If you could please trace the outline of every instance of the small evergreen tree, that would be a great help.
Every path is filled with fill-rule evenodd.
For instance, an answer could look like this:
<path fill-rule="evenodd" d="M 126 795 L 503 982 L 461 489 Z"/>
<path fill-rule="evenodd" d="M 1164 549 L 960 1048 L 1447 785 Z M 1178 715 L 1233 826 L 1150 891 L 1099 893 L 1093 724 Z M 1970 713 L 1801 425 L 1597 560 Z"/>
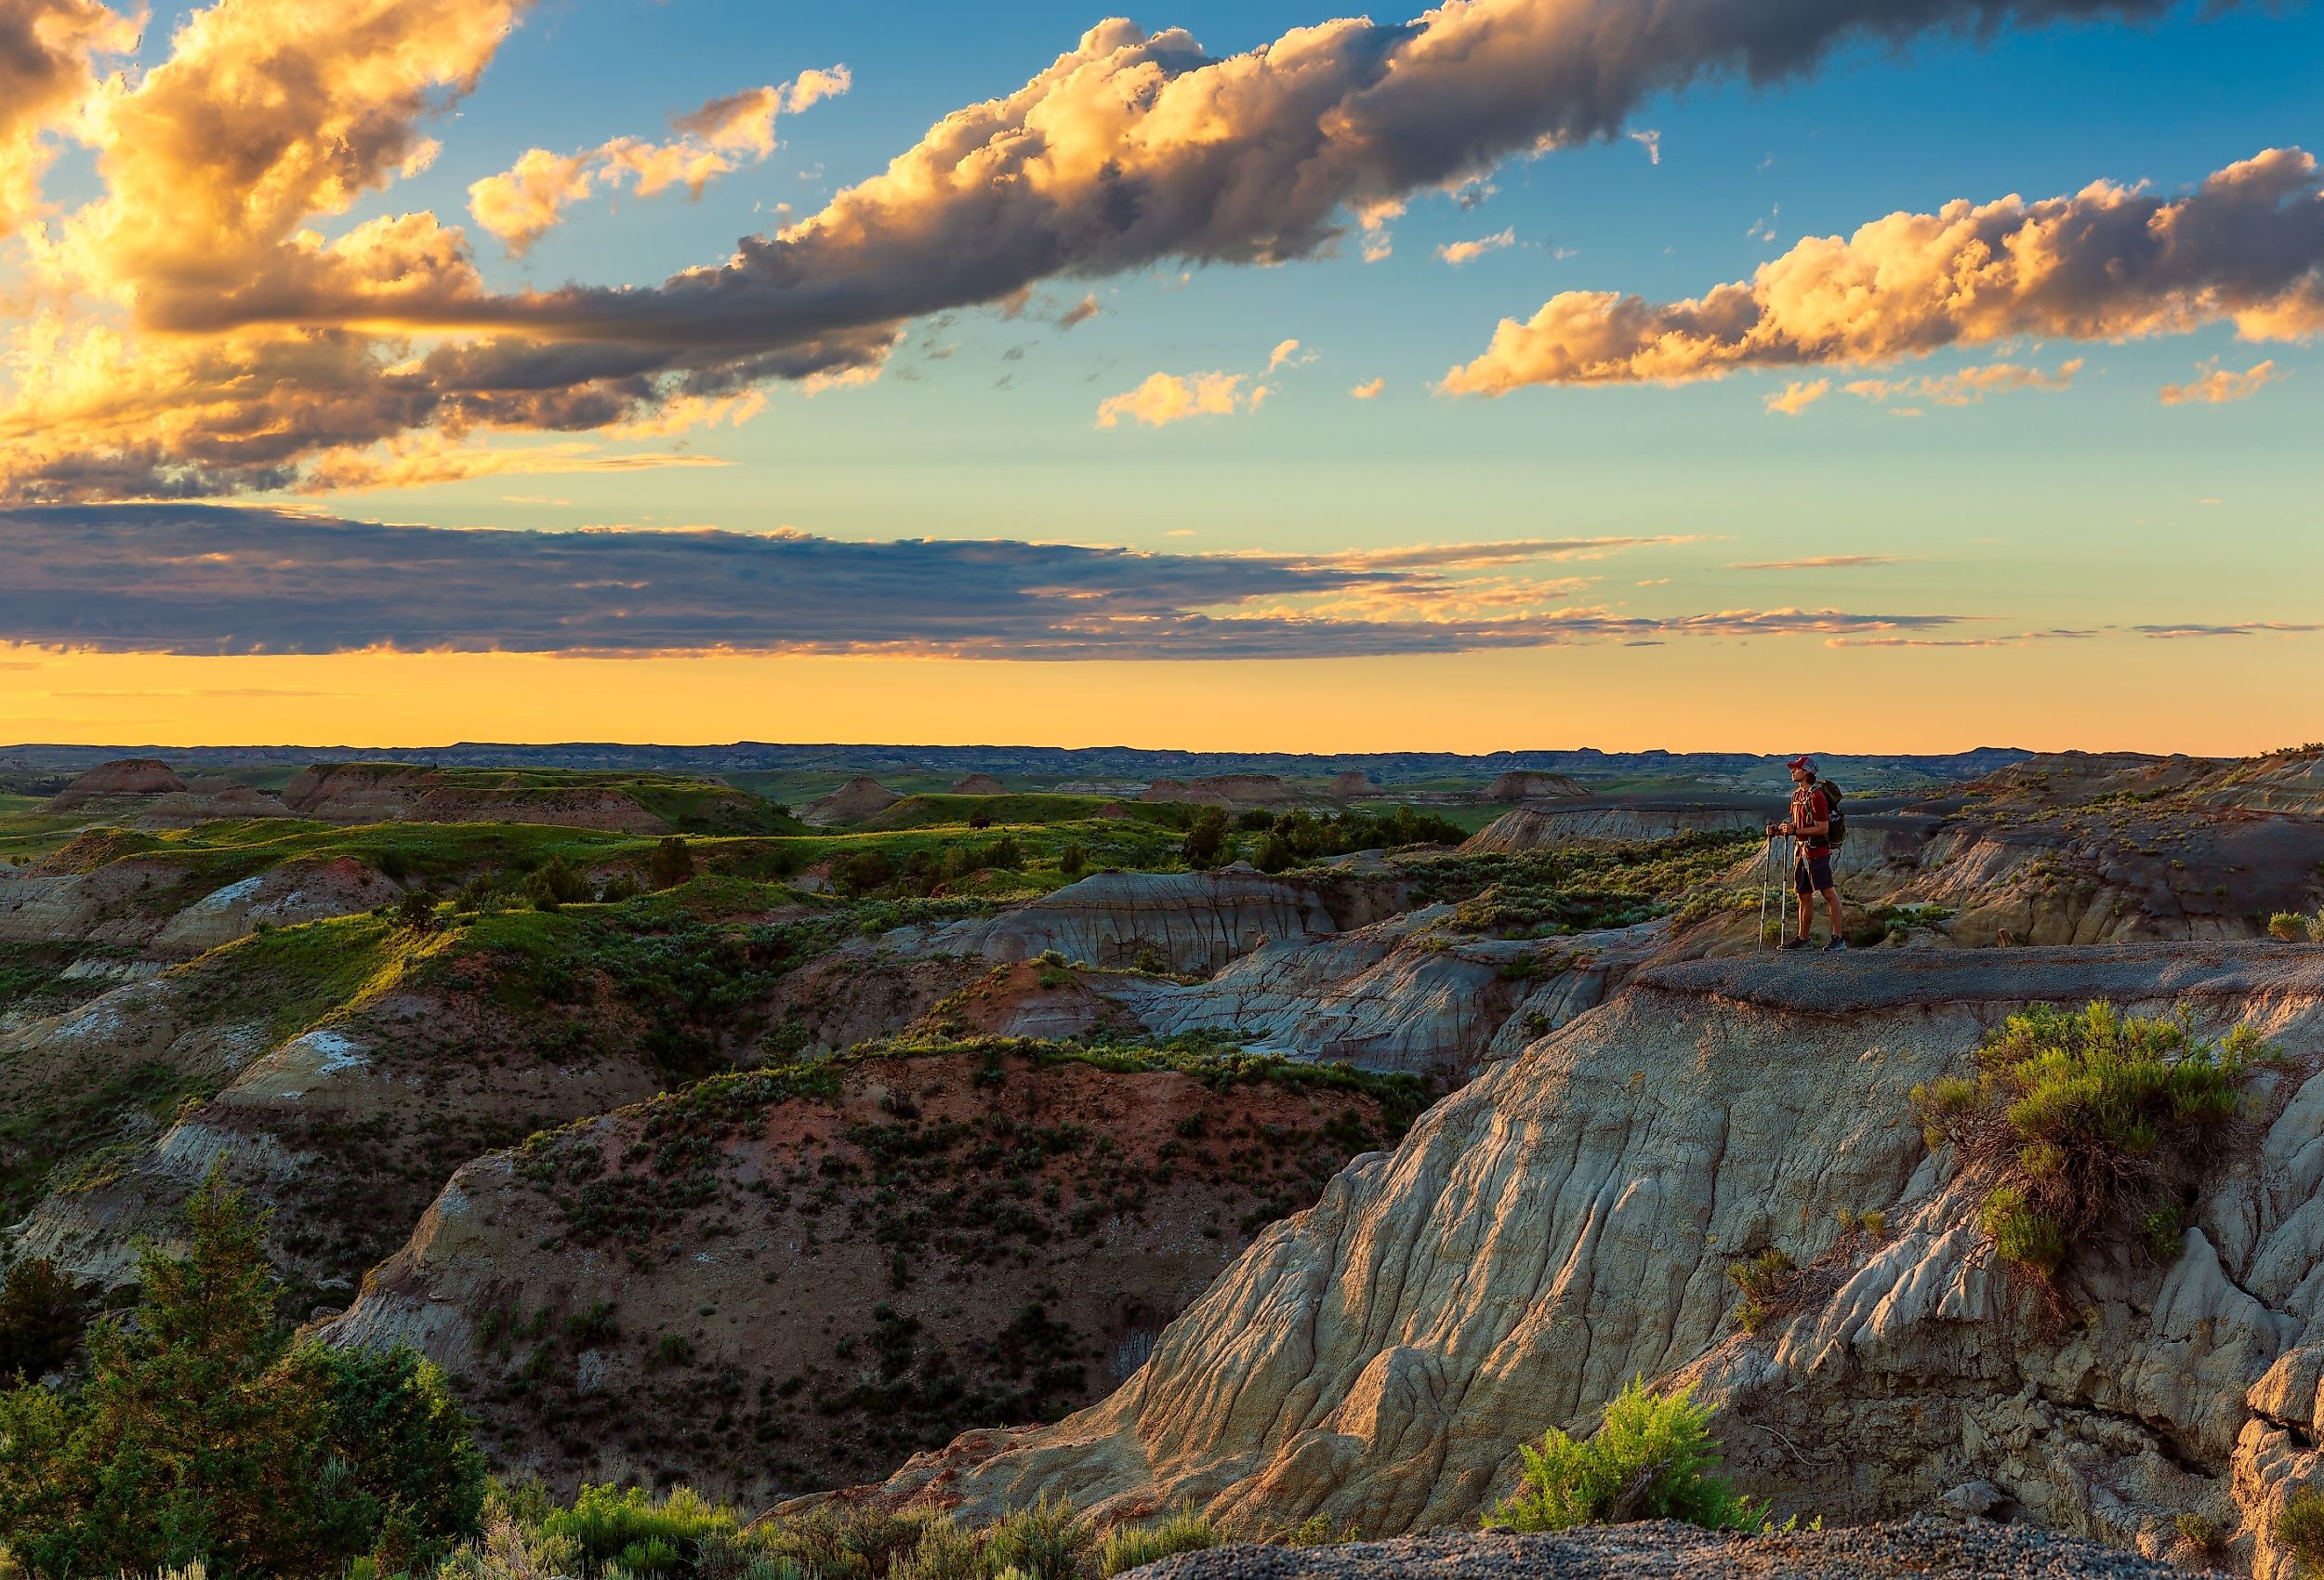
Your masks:
<path fill-rule="evenodd" d="M 0 1382 L 33 1380 L 67 1365 L 78 1350 L 88 1307 L 85 1292 L 46 1257 L 33 1257 L 18 1262 L 9 1271 L 4 1287 L 0 1287 Z"/>
<path fill-rule="evenodd" d="M 1218 866 L 1221 861 L 1227 845 L 1228 824 L 1224 811 L 1216 806 L 1206 806 L 1197 813 L 1182 842 L 1182 853 L 1188 865 L 1198 870 L 1205 870 Z"/>
<path fill-rule="evenodd" d="M 16 1558 L 40 1575 L 83 1575 L 207 1563 L 238 1577 L 336 1573 L 349 1559 L 370 1554 L 402 1565 L 475 1533 L 484 1495 L 482 1466 L 438 1374 L 407 1350 L 383 1357 L 337 1355 L 310 1345 L 294 1350 L 273 1318 L 282 1293 L 264 1255 L 263 1224 L 215 1166 L 187 1205 L 187 1251 L 176 1257 L 148 1245 L 140 1254 L 141 1303 L 131 1318 L 100 1322 L 89 1336 L 90 1381 L 76 1398 L 29 1385 L 0 1396 L 0 1525 Z"/>
<path fill-rule="evenodd" d="M 656 889 L 667 889 L 688 881 L 694 874 L 694 862 L 686 841 L 678 835 L 664 836 L 654 848 L 649 859 L 648 876 L 652 887 Z"/>

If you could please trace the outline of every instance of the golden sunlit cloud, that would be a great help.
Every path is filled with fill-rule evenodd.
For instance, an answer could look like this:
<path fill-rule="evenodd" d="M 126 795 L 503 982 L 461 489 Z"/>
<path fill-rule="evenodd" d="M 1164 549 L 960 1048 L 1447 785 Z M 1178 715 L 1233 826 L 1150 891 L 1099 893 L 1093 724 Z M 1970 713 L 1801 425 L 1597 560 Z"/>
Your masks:
<path fill-rule="evenodd" d="M 804 72 L 797 80 L 716 99 L 692 112 L 671 118 L 680 138 L 662 145 L 629 137 L 613 138 L 592 149 L 561 156 L 540 148 L 528 149 L 508 170 L 479 179 L 469 187 L 470 214 L 514 255 L 522 255 L 560 222 L 564 209 L 600 189 L 628 185 L 638 197 L 650 197 L 672 186 L 681 186 L 697 198 L 708 181 L 738 168 L 743 162 L 762 162 L 777 149 L 776 118 L 847 92 L 852 82 L 847 66 Z"/>
<path fill-rule="evenodd" d="M 2162 405 L 2196 403 L 2218 404 L 2243 401 L 2256 394 L 2262 388 L 2285 376 L 2273 360 L 2265 360 L 2240 373 L 2221 369 L 2216 358 L 2209 360 L 2199 376 L 2185 384 L 2164 385 L 2159 394 Z"/>
<path fill-rule="evenodd" d="M 1436 249 L 1437 256 L 1445 262 L 1457 268 L 1489 253 L 1515 245 L 1513 227 L 1491 235 L 1443 244 Z"/>
<path fill-rule="evenodd" d="M 2324 329 L 2324 191 L 2314 157 L 2298 149 L 2274 149 L 2218 171 L 2180 199 L 2101 181 L 2075 194 L 2029 204 L 2015 196 L 1979 205 L 1957 200 L 1934 214 L 1895 213 L 1843 237 L 1809 238 L 1759 269 L 1750 282 L 1723 284 L 1702 296 L 1662 305 L 1608 291 L 1560 293 L 1528 321 L 1502 320 L 1486 353 L 1446 375 L 1446 393 L 1498 395 L 1530 385 L 1710 380 L 1745 367 L 1885 362 L 2023 336 L 2077 339 L 2121 339 L 2187 332 L 2211 323 L 2230 323 L 2245 339 L 2298 339 Z M 1976 398 L 1972 388 L 1929 381 L 1932 399 Z"/>
<path fill-rule="evenodd" d="M 1764 409 L 1771 415 L 1797 415 L 1828 394 L 1831 386 L 1829 378 L 1819 378 L 1813 381 L 1791 381 L 1781 392 L 1765 397 Z"/>
<path fill-rule="evenodd" d="M 1199 416 L 1221 415 L 1257 410 L 1271 389 L 1263 384 L 1244 391 L 1247 375 L 1212 371 L 1185 377 L 1163 373 L 1152 374 L 1133 390 L 1103 399 L 1097 409 L 1096 427 L 1113 429 L 1126 417 L 1144 426 L 1160 427 Z"/>
<path fill-rule="evenodd" d="M 609 283 L 504 294 L 486 287 L 464 228 L 424 210 L 386 214 L 333 234 L 332 222 L 442 153 L 423 128 L 469 90 L 529 9 L 529 0 L 228 0 L 188 13 L 159 64 L 108 86 L 91 62 L 125 47 L 133 23 L 90 0 L 15 0 L 35 43 L 0 65 L 0 204 L 30 212 L 58 127 L 96 148 L 100 196 L 25 235 L 21 248 L 36 313 L 0 331 L 0 497 L 44 501 L 297 489 L 320 465 L 392 467 L 402 445 L 522 431 L 569 435 L 649 422 L 667 404 L 877 369 L 912 317 L 1011 297 L 1040 279 L 1118 274 L 1172 261 L 1265 265 L 1317 254 L 1354 227 L 1370 257 L 1412 196 L 1463 188 L 1501 160 L 1619 134 L 1648 98 L 1737 69 L 1762 81 L 1811 70 L 1837 45 L 1974 21 L 2034 24 L 2087 15 L 2091 0 L 1929 0 L 1905 18 L 1875 0 L 1815 7 L 1637 7 L 1629 0 L 1464 0 L 1397 27 L 1347 18 L 1295 30 L 1258 49 L 1214 59 L 1189 33 L 1106 20 L 1016 90 L 966 105 L 824 208 L 653 286 Z M 478 185 L 478 225 L 521 244 L 610 181 L 641 191 L 700 183 L 772 146 L 774 121 L 847 86 L 836 69 L 716 101 L 680 121 L 667 144 L 617 138 L 574 154 L 531 151 Z M 2110 14 L 2154 16 L 2172 0 L 2111 0 Z M 2236 309 L 2249 334 L 2265 327 L 2257 301 Z M 2278 328 L 2291 333 L 2304 309 L 2286 300 Z"/>

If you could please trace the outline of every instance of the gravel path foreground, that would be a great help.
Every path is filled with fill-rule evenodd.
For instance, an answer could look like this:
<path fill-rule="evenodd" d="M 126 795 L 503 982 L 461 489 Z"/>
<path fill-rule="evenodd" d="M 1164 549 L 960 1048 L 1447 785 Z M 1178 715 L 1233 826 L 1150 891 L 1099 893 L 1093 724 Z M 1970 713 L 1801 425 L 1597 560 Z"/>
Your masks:
<path fill-rule="evenodd" d="M 1243 1545 L 1178 1555 L 1131 1572 L 1140 1580 L 1887 1580 L 1899 1575 L 1964 1580 L 2184 1580 L 2184 1573 L 2130 1553 L 2017 1525 L 1960 1523 L 1923 1517 L 1897 1523 L 1745 1537 L 1723 1535 L 1669 1521 L 1538 1535 L 1483 1533 L 1438 1534 L 1378 1542 L 1300 1548 Z"/>

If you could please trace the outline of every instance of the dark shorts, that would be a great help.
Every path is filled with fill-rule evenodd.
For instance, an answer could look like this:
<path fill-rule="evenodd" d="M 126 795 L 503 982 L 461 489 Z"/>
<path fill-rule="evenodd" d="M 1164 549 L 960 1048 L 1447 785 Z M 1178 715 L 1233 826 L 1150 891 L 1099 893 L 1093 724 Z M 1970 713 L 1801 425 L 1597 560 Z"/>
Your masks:
<path fill-rule="evenodd" d="M 1794 877 L 1796 891 L 1802 896 L 1829 889 L 1834 887 L 1831 870 L 1829 849 L 1815 850 L 1802 848 L 1795 865 Z"/>

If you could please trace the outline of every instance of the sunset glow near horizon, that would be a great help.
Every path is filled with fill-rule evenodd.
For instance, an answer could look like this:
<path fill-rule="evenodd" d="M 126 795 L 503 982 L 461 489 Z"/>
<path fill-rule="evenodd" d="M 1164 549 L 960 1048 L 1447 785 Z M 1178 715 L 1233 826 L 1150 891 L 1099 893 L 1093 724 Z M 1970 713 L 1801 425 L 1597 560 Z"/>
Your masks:
<path fill-rule="evenodd" d="M 903 2 L 884 12 L 711 0 L 237 0 L 138 15 L 98 0 L 10 0 L 26 46 L 0 48 L 0 741 L 418 746 L 459 741 L 1027 743 L 1324 752 L 1555 748 L 1940 752 L 1983 744 L 2238 754 L 2324 737 L 2324 543 L 2317 507 L 2324 289 L 2324 18 L 2317 7 L 1932 0 L 1905 31 L 1881 2 L 1476 0 L 1364 22 L 1275 0 L 1199 0 L 1124 21 L 1052 0 L 990 9 Z"/>

